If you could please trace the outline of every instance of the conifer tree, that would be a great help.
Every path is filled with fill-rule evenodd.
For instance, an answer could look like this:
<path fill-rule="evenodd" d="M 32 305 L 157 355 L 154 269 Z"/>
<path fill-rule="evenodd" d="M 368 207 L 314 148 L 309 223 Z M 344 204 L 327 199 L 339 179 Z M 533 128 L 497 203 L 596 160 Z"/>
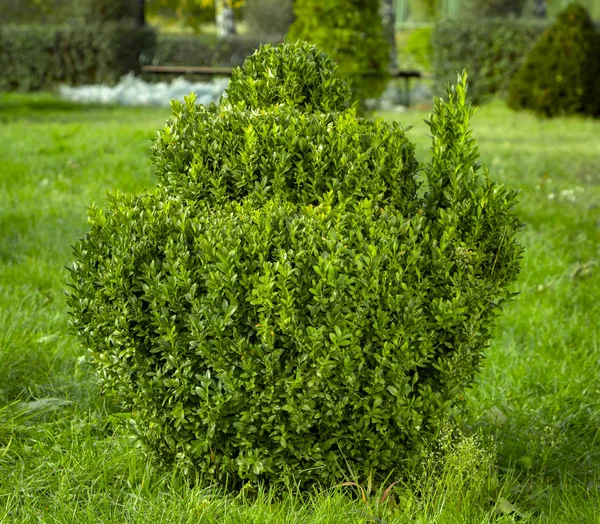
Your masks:
<path fill-rule="evenodd" d="M 520 68 L 512 79 L 509 90 L 508 105 L 514 109 L 529 109 L 546 116 L 580 113 L 595 115 L 600 114 L 600 63 L 598 59 L 600 52 L 600 38 L 587 11 L 579 4 L 572 4 L 559 14 L 557 21 L 542 34 Z"/>

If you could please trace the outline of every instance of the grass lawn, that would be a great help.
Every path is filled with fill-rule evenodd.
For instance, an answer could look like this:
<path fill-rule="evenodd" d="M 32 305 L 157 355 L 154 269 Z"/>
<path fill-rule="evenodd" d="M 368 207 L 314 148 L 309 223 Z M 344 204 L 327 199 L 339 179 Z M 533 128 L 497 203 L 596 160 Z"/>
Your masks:
<path fill-rule="evenodd" d="M 510 113 L 499 101 L 483 108 L 473 120 L 483 159 L 495 178 L 522 190 L 517 213 L 527 225 L 520 237 L 526 248 L 522 275 L 516 287 L 522 294 L 502 312 L 480 380 L 465 398 L 470 417 L 463 422 L 464 439 L 446 444 L 424 472 L 396 487 L 389 503 L 379 504 L 371 493 L 368 506 L 347 487 L 311 495 L 291 494 L 278 502 L 255 485 L 235 497 L 213 489 L 189 486 L 178 473 L 164 474 L 150 465 L 120 424 L 119 406 L 101 396 L 84 353 L 66 327 L 68 317 L 63 295 L 72 244 L 86 232 L 86 208 L 92 201 L 104 206 L 104 192 L 109 189 L 138 192 L 154 185 L 149 144 L 169 113 L 163 109 L 82 107 L 62 102 L 47 95 L 0 95 L 0 522 L 90 522 L 253 522 L 359 523 L 372 522 L 464 523 L 495 522 L 600 523 L 600 275 L 600 122 L 580 119 L 541 121 L 529 115 Z M 426 159 L 429 146 L 423 113 L 409 112 L 399 116 L 403 124 L 415 126 L 409 134 L 418 144 L 420 160 Z"/>

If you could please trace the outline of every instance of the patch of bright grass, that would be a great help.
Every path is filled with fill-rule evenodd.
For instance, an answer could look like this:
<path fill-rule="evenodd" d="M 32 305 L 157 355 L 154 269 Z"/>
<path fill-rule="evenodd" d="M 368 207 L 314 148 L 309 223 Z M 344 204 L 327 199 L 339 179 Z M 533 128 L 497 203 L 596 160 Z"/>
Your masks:
<path fill-rule="evenodd" d="M 483 108 L 473 121 L 483 160 L 495 178 L 521 189 L 519 215 L 527 225 L 520 238 L 527 248 L 517 300 L 505 307 L 477 384 L 467 395 L 461 439 L 444 439 L 423 464 L 400 480 L 381 503 L 385 487 L 369 489 L 369 481 L 302 495 L 289 486 L 282 498 L 253 485 L 238 494 L 227 494 L 204 483 L 194 485 L 183 474 L 162 472 L 149 465 L 120 422 L 119 406 L 101 396 L 82 350 L 67 330 L 67 314 L 63 295 L 72 244 L 86 232 L 86 208 L 92 201 L 103 206 L 106 189 L 140 192 L 155 185 L 150 164 L 150 141 L 169 113 L 163 109 L 80 106 L 63 102 L 49 95 L 0 95 L 0 418 L 0 522 L 156 522 L 457 523 L 504 522 L 558 523 L 595 522 L 600 511 L 600 495 L 597 483 L 600 466 L 600 300 L 600 122 L 574 118 L 548 121 L 510 112 L 497 102 Z M 404 113 L 400 119 L 404 125 L 416 125 L 410 133 L 424 159 L 429 147 L 423 113 Z"/>

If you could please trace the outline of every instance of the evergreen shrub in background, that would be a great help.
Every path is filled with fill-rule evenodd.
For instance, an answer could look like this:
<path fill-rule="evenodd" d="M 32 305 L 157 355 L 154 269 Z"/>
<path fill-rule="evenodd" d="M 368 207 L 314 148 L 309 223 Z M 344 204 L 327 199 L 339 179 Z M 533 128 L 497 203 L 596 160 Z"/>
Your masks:
<path fill-rule="evenodd" d="M 380 4 L 379 0 L 295 0 L 294 5 L 295 19 L 287 33 L 290 41 L 303 40 L 315 44 L 329 54 L 338 63 L 340 75 L 352 80 L 353 98 L 361 103 L 360 108 L 365 109 L 363 102 L 368 99 L 376 99 L 380 97 L 389 82 L 388 69 L 390 54 L 389 44 L 385 38 L 379 8 Z M 374 76 L 362 76 L 368 72 Z"/>
<path fill-rule="evenodd" d="M 414 155 L 414 146 L 399 123 L 361 119 L 348 107 L 349 84 L 337 78 L 334 62 L 314 46 L 300 43 L 262 48 L 236 70 L 219 105 L 197 106 L 192 95 L 184 103 L 172 102 L 173 113 L 153 145 L 158 188 L 142 195 L 111 194 L 107 211 L 91 207 L 89 234 L 75 245 L 68 300 L 72 326 L 99 371 L 102 387 L 113 394 L 131 413 L 136 434 L 160 462 L 201 473 L 208 482 L 238 486 L 247 480 L 273 483 L 290 473 L 303 486 L 333 483 L 354 476 L 382 481 L 418 455 L 448 419 L 479 368 L 499 304 L 513 296 L 508 289 L 519 273 L 522 248 L 514 239 L 521 225 L 513 211 L 517 192 L 494 182 L 477 162 L 478 152 L 468 124 L 474 110 L 465 102 L 466 74 L 448 93 L 448 101 L 437 99 L 429 123 L 434 142 L 432 163 L 420 167 Z"/>
<path fill-rule="evenodd" d="M 592 115 L 600 115 L 600 35 L 594 26 L 587 11 L 579 5 L 572 4 L 559 14 L 556 23 L 546 30 L 536 43 L 524 62 L 511 81 L 508 100 L 509 107 L 516 109 L 530 109 L 541 115 L 550 116 L 581 113 Z"/>
<path fill-rule="evenodd" d="M 9 26 L 0 26 L 0 91 L 31 91 L 52 89 L 59 84 L 79 85 L 86 84 L 115 84 L 124 75 L 130 72 L 140 72 L 140 56 L 144 50 L 154 48 L 155 32 L 147 26 L 141 27 L 132 22 L 111 22 L 111 23 L 64 26 L 21 25 Z"/>
<path fill-rule="evenodd" d="M 237 35 L 223 39 L 211 34 L 190 35 L 159 34 L 156 40 L 156 45 L 152 48 L 144 49 L 142 61 L 156 65 L 210 66 L 233 67 L 242 65 L 245 59 L 254 53 L 261 45 L 261 39 L 256 36 Z"/>
<path fill-rule="evenodd" d="M 103 83 L 114 84 L 123 76 L 131 72 L 140 72 L 140 57 L 145 50 L 154 49 L 156 34 L 152 28 L 139 25 L 141 4 L 139 0 L 55 0 L 48 2 L 33 0 L 14 1 L 0 0 L 0 91 L 23 91 L 52 90 L 59 84 L 77 85 Z"/>
<path fill-rule="evenodd" d="M 474 102 L 480 102 L 494 95 L 506 96 L 511 79 L 518 69 L 542 32 L 547 28 L 547 22 L 538 20 L 505 18 L 466 18 L 442 20 L 436 24 L 432 36 L 432 68 L 435 84 L 435 93 L 444 94 L 446 84 L 454 79 L 457 71 L 465 69 L 469 72 L 469 99 Z"/>

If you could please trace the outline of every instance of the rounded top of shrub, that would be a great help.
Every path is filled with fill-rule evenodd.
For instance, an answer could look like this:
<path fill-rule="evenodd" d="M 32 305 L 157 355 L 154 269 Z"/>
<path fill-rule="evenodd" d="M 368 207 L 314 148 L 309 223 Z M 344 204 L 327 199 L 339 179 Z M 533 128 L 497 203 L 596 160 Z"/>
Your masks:
<path fill-rule="evenodd" d="M 429 123 L 433 138 L 433 161 L 423 168 L 427 187 L 419 191 L 419 167 L 414 158 L 414 147 L 398 124 L 364 121 L 351 109 L 332 113 L 303 111 L 294 97 L 280 96 L 281 105 L 273 105 L 274 94 L 256 109 L 227 97 L 209 108 L 196 107 L 192 99 L 173 105 L 173 115 L 154 143 L 155 165 L 160 184 L 156 191 L 139 196 L 111 195 L 108 211 L 90 209 L 91 232 L 76 245 L 69 302 L 74 329 L 99 370 L 102 384 L 130 409 L 135 430 L 148 449 L 164 464 L 178 463 L 216 482 L 236 486 L 248 480 L 274 482 L 289 472 L 303 486 L 372 475 L 376 481 L 392 474 L 430 442 L 476 374 L 497 306 L 512 295 L 507 290 L 518 274 L 521 250 L 514 237 L 520 225 L 511 209 L 516 195 L 478 171 L 477 150 L 467 126 L 473 109 L 466 105 L 464 76 L 445 102 L 438 99 Z M 274 56 L 291 57 L 301 46 L 289 50 L 263 49 L 250 69 L 266 71 Z M 300 54 L 295 70 L 314 68 L 314 62 Z M 327 107 L 325 94 L 315 107 Z"/>
<path fill-rule="evenodd" d="M 312 45 L 301 41 L 297 43 L 274 47 L 270 44 L 264 45 L 245 61 L 243 66 L 233 71 L 228 90 L 228 99 L 233 104 L 243 103 L 248 109 L 264 109 L 270 106 L 280 104 L 310 112 L 340 111 L 345 108 L 351 94 L 349 84 L 336 76 L 337 66 L 330 57 Z"/>
<path fill-rule="evenodd" d="M 530 109 L 539 114 L 546 116 L 580 113 L 595 115 L 600 114 L 600 62 L 598 58 L 600 51 L 600 38 L 586 10 L 578 4 L 571 4 L 560 13 L 555 23 L 540 36 L 521 67 L 512 78 L 509 89 L 508 106 L 514 109 Z"/>
<path fill-rule="evenodd" d="M 319 205 L 325 193 L 333 191 L 334 203 L 369 198 L 375 203 L 384 202 L 405 213 L 415 209 L 418 185 L 415 175 L 417 167 L 413 147 L 399 124 L 369 121 L 358 117 L 353 109 L 346 109 L 344 102 L 349 94 L 347 83 L 335 77 L 335 65 L 327 55 L 309 44 L 299 42 L 280 46 L 263 45 L 233 76 L 219 106 L 199 107 L 191 97 L 185 103 L 173 102 L 173 114 L 165 130 L 160 133 L 154 145 L 154 165 L 161 185 L 189 200 L 215 205 L 252 196 L 258 205 L 275 196 L 299 204 Z"/>

